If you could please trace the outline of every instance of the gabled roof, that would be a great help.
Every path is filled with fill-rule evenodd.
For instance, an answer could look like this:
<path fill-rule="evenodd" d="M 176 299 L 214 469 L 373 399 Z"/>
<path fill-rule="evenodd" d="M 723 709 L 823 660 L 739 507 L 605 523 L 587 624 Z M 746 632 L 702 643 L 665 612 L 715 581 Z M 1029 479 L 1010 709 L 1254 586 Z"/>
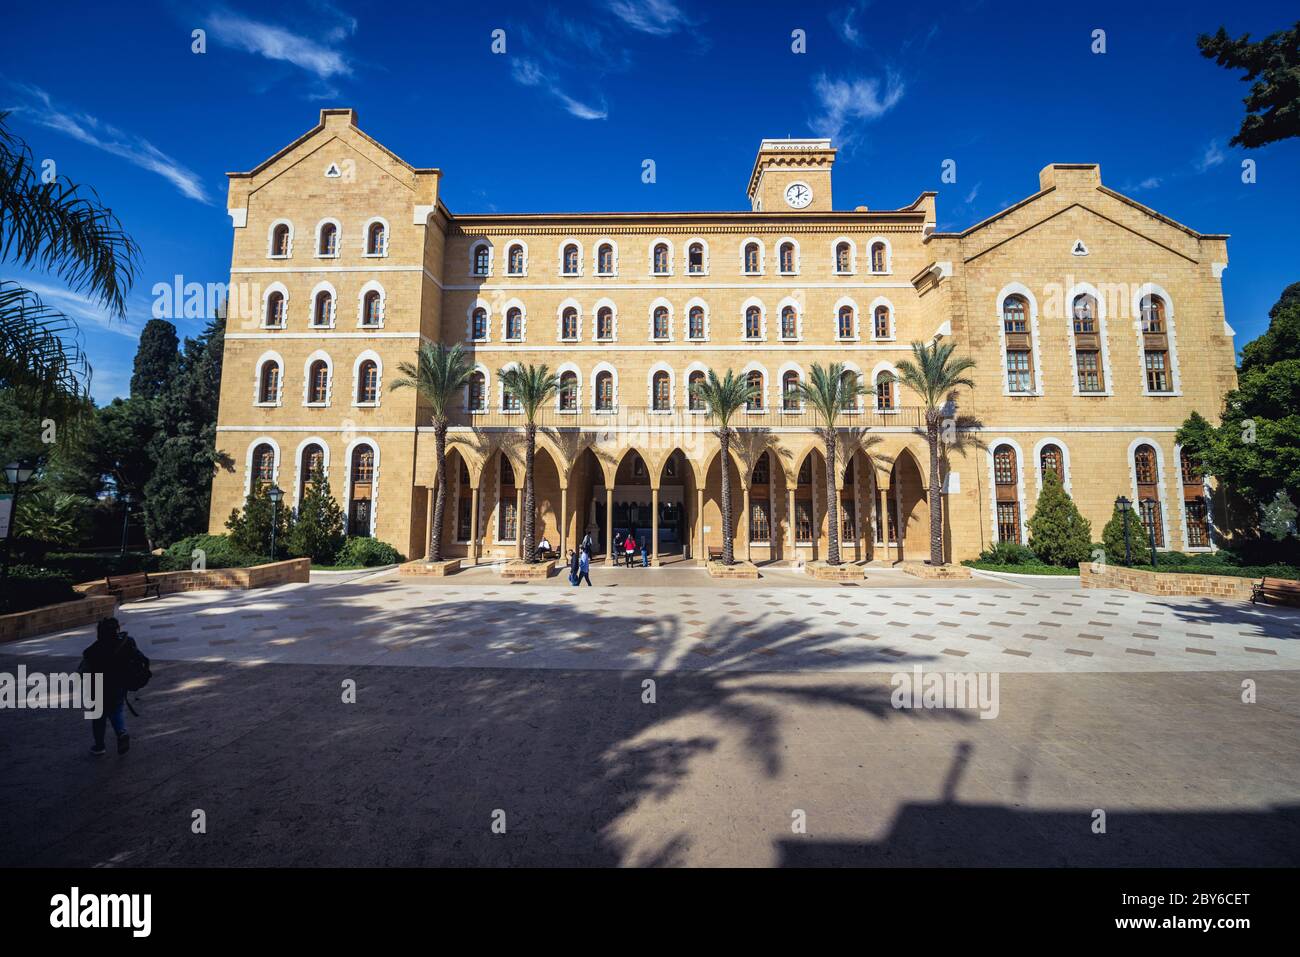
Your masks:
<path fill-rule="evenodd" d="M 248 172 L 227 172 L 229 178 L 249 178 L 257 175 L 325 129 L 328 116 L 343 116 L 347 118 L 347 125 L 355 133 L 397 163 L 414 173 L 440 173 L 438 168 L 415 168 L 358 127 L 356 110 L 350 108 L 321 109 L 319 123 L 314 127 Z"/>

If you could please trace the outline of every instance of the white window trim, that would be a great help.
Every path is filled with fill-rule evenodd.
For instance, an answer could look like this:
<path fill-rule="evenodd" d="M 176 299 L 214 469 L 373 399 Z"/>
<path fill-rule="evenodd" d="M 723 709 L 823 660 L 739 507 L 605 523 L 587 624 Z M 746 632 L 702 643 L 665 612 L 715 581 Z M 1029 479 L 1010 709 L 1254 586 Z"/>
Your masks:
<path fill-rule="evenodd" d="M 1166 398 L 1183 396 L 1176 340 L 1176 328 L 1173 298 L 1158 284 L 1145 283 L 1134 292 L 1131 305 L 1137 344 L 1141 394 L 1145 396 Z M 1145 347 L 1140 304 L 1142 299 L 1148 295 L 1155 295 L 1163 300 L 1165 307 L 1166 334 L 1168 341 L 1169 374 L 1172 387 L 1172 391 L 1162 392 L 1153 392 L 1148 389 L 1145 366 Z"/>
<path fill-rule="evenodd" d="M 1168 496 L 1166 486 L 1168 474 L 1165 465 L 1163 447 L 1153 438 L 1143 436 L 1135 439 L 1128 445 L 1127 462 L 1130 478 L 1132 508 L 1140 514 L 1135 457 L 1136 449 L 1144 444 L 1152 447 L 1156 454 L 1157 480 L 1156 486 L 1159 502 L 1164 544 L 1156 547 L 1158 552 L 1171 550 L 1170 525 L 1168 519 Z M 1138 549 L 1149 549 L 1149 540 L 1143 538 L 1139 544 Z"/>
<path fill-rule="evenodd" d="M 854 408 L 840 410 L 842 415 L 860 415 L 870 411 L 864 403 L 863 399 L 872 399 L 874 405 L 874 396 L 858 395 L 855 400 Z M 869 385 L 865 380 L 865 375 L 857 364 L 851 361 L 843 361 L 844 372 L 856 375 L 859 383 L 865 387 L 874 386 L 874 380 Z"/>
<path fill-rule="evenodd" d="M 619 250 L 617 241 L 607 237 L 598 240 L 593 244 L 592 257 L 592 275 L 601 278 L 613 278 L 618 276 L 619 270 Z M 608 272 L 602 272 L 599 268 L 599 257 L 600 247 L 610 245 L 612 254 L 612 269 Z"/>
<path fill-rule="evenodd" d="M 315 259 L 337 259 L 341 256 L 343 241 L 343 232 L 341 224 L 336 218 L 326 218 L 319 221 L 316 226 L 313 253 Z M 335 229 L 335 252 L 330 254 L 320 252 L 322 231 L 326 225 L 333 225 Z"/>
<path fill-rule="evenodd" d="M 710 338 L 710 313 L 708 304 L 702 297 L 694 297 L 685 304 L 684 311 L 684 341 L 693 343 L 708 342 Z M 703 338 L 691 338 L 690 333 L 690 319 L 691 311 L 696 308 L 702 309 L 703 315 Z"/>
<path fill-rule="evenodd" d="M 311 292 L 309 300 L 309 313 L 307 327 L 314 330 L 332 329 L 336 327 L 338 300 L 338 296 L 334 286 L 329 281 L 321 281 L 314 286 Z M 328 293 L 330 298 L 328 322 L 324 324 L 315 323 L 317 299 L 321 293 Z"/>
<path fill-rule="evenodd" d="M 803 310 L 800 303 L 793 297 L 784 297 L 776 307 L 776 329 L 778 342 L 797 342 L 802 341 Z M 795 315 L 795 337 L 784 336 L 783 321 L 783 312 L 786 307 L 794 308 Z"/>
<path fill-rule="evenodd" d="M 278 487 L 281 462 L 281 451 L 277 441 L 269 436 L 263 436 L 253 440 L 246 449 L 244 492 L 245 503 L 251 491 L 252 471 L 252 460 L 253 454 L 257 447 L 263 444 L 271 446 L 273 453 L 273 473 L 272 484 Z"/>
<path fill-rule="evenodd" d="M 996 298 L 996 305 L 1000 347 L 1000 359 L 1003 395 L 1013 397 L 1041 397 L 1045 394 L 1040 353 L 1039 312 L 1037 301 L 1028 287 L 1018 282 L 1012 282 L 1002 288 Z M 1028 304 L 1030 316 L 1031 354 L 1031 363 L 1034 380 L 1034 388 L 1028 392 L 1012 391 L 1009 386 L 1006 333 L 1003 312 L 1004 300 L 1015 293 L 1024 297 Z"/>
<path fill-rule="evenodd" d="M 527 276 L 529 267 L 529 249 L 527 243 L 519 239 L 514 239 L 507 243 L 505 250 L 504 272 L 507 277 L 520 278 Z M 516 245 L 522 250 L 522 270 L 518 273 L 510 271 L 510 252 Z"/>
<path fill-rule="evenodd" d="M 665 237 L 658 237 L 651 240 L 649 248 L 648 272 L 653 277 L 662 277 L 674 275 L 675 253 L 673 242 Z M 654 250 L 661 244 L 666 245 L 668 254 L 667 258 L 668 268 L 666 272 L 656 272 L 654 262 Z"/>
<path fill-rule="evenodd" d="M 742 276 L 760 276 L 765 274 L 765 243 L 754 235 L 743 240 L 740 245 L 740 256 L 739 271 Z M 758 245 L 759 259 L 758 270 L 754 272 L 747 272 L 745 266 L 745 249 L 752 243 Z"/>
<path fill-rule="evenodd" d="M 997 507 L 995 472 L 995 454 L 998 446 L 1007 445 L 1015 451 L 1017 459 L 1017 492 L 1020 544 L 1027 545 L 1028 540 L 1025 498 L 1025 477 L 1026 459 L 1018 442 L 1008 436 L 991 439 L 988 445 L 987 458 L 991 526 L 990 542 L 1001 543 L 998 534 Z"/>
<path fill-rule="evenodd" d="M 647 374 L 647 413 L 651 415 L 671 415 L 676 411 L 675 394 L 676 383 L 673 369 L 666 362 L 656 362 L 649 370 Z M 669 405 L 667 409 L 659 410 L 654 408 L 654 380 L 656 375 L 661 372 L 668 374 L 669 388 Z"/>
<path fill-rule="evenodd" d="M 260 320 L 260 327 L 264 329 L 287 329 L 290 302 L 290 298 L 287 288 L 281 283 L 277 281 L 272 283 L 263 290 Z M 284 298 L 283 321 L 278 325 L 272 325 L 267 322 L 269 300 L 272 294 L 279 292 Z"/>
<path fill-rule="evenodd" d="M 872 409 L 875 414 L 884 415 L 896 415 L 901 413 L 901 381 L 897 369 L 893 363 L 885 361 L 880 361 L 873 367 L 868 385 L 873 391 L 871 398 Z M 878 378 L 883 373 L 887 373 L 895 380 L 894 389 L 895 409 L 887 410 L 879 408 Z"/>
<path fill-rule="evenodd" d="M 801 264 L 801 250 L 799 242 L 792 237 L 787 236 L 779 239 L 776 244 L 776 260 L 777 274 L 783 276 L 791 276 L 800 274 Z M 794 253 L 793 271 L 786 271 L 781 268 L 781 248 L 787 243 L 792 244 Z"/>
<path fill-rule="evenodd" d="M 491 332 L 492 312 L 491 305 L 488 301 L 481 299 L 476 299 L 466 308 L 466 327 L 465 338 L 467 342 L 475 343 L 479 342 L 486 343 L 491 341 Z M 473 317 L 475 310 L 482 308 L 485 312 L 485 335 L 481 338 L 475 338 L 474 333 Z"/>
<path fill-rule="evenodd" d="M 878 295 L 871 303 L 868 308 L 869 321 L 871 325 L 871 339 L 876 342 L 897 341 L 897 314 L 893 303 L 886 297 Z M 888 310 L 889 324 L 889 335 L 885 337 L 877 337 L 875 333 L 875 313 L 879 306 L 883 306 Z"/>
<path fill-rule="evenodd" d="M 560 242 L 558 250 L 557 275 L 561 278 L 580 278 L 584 276 L 585 255 L 583 244 L 575 238 L 565 238 Z M 569 273 L 565 271 L 564 266 L 565 250 L 571 246 L 576 247 L 577 255 L 577 272 Z"/>
<path fill-rule="evenodd" d="M 691 376 L 696 372 L 704 373 L 707 381 L 708 366 L 702 362 L 696 361 L 688 365 L 684 372 L 682 381 L 683 389 L 683 407 L 688 414 L 705 416 L 709 414 L 707 408 L 692 409 L 690 399 L 690 386 Z"/>
<path fill-rule="evenodd" d="M 522 343 L 527 341 L 527 328 L 528 314 L 523 302 L 516 298 L 512 298 L 506 302 L 500 310 L 501 314 L 502 342 Z M 509 311 L 517 307 L 520 311 L 520 335 L 514 338 L 508 337 L 508 323 Z"/>
<path fill-rule="evenodd" d="M 562 410 L 561 405 L 561 389 L 557 387 L 554 406 L 557 414 L 564 415 L 578 415 L 582 409 L 582 377 L 581 372 L 577 365 L 571 362 L 565 362 L 556 371 L 557 382 L 562 382 L 564 375 L 571 373 L 576 376 L 576 387 L 575 408 L 571 410 Z"/>
<path fill-rule="evenodd" d="M 651 303 L 648 312 L 648 337 L 651 342 L 662 343 L 675 341 L 674 329 L 675 323 L 675 314 L 671 304 L 665 297 L 659 297 Z M 668 316 L 668 334 L 665 338 L 655 336 L 654 319 L 655 313 L 658 308 L 666 308 Z"/>
<path fill-rule="evenodd" d="M 509 409 L 506 405 L 506 392 L 504 386 L 504 380 L 499 376 L 497 388 L 498 400 L 496 406 L 497 410 L 502 414 L 509 415 L 522 415 L 522 406 L 517 409 Z M 502 367 L 501 372 L 505 372 L 519 367 L 520 365 L 518 361 L 508 363 Z"/>
<path fill-rule="evenodd" d="M 292 221 L 285 219 L 277 219 L 269 225 L 267 237 L 267 258 L 277 260 L 292 259 L 295 233 Z M 283 255 L 275 255 L 272 251 L 274 247 L 274 235 L 276 228 L 281 225 L 288 226 L 288 235 L 287 252 Z"/>
<path fill-rule="evenodd" d="M 383 362 L 379 355 L 372 350 L 364 350 L 354 359 L 353 370 L 353 381 L 351 395 L 351 406 L 357 408 L 380 408 L 383 391 Z M 361 364 L 367 360 L 373 360 L 376 364 L 379 387 L 376 393 L 376 399 L 372 402 L 362 402 L 358 401 L 360 381 L 359 376 Z"/>
<path fill-rule="evenodd" d="M 741 304 L 740 313 L 740 338 L 742 342 L 765 342 L 767 338 L 767 317 L 765 305 L 759 297 L 750 297 Z M 760 326 L 760 334 L 757 338 L 746 336 L 746 315 L 749 309 L 756 306 L 759 310 Z"/>
<path fill-rule="evenodd" d="M 868 275 L 892 275 L 892 244 L 884 235 L 877 235 L 870 238 L 865 244 L 868 258 Z M 882 272 L 871 268 L 871 248 L 878 242 L 884 244 L 885 260 L 885 268 Z"/>
<path fill-rule="evenodd" d="M 362 231 L 362 252 L 364 258 L 387 258 L 388 254 L 391 231 L 388 221 L 383 216 L 375 216 L 366 221 Z M 383 238 L 379 253 L 372 253 L 368 251 L 369 243 L 369 233 L 372 226 L 377 223 L 383 226 Z"/>
<path fill-rule="evenodd" d="M 302 403 L 304 407 L 313 408 L 328 408 L 332 403 L 332 397 L 334 381 L 334 370 L 332 359 L 328 353 L 323 350 L 317 350 L 307 357 L 303 367 L 304 379 Z M 327 373 L 326 397 L 324 402 L 309 402 L 311 380 L 310 370 L 313 363 L 321 359 L 326 363 Z"/>
<path fill-rule="evenodd" d="M 834 239 L 831 244 L 832 260 L 832 273 L 837 276 L 857 275 L 857 256 L 856 243 L 850 238 L 846 236 L 841 236 Z M 847 243 L 849 247 L 849 269 L 842 272 L 838 267 L 837 248 L 842 243 Z"/>
<path fill-rule="evenodd" d="M 1208 476 L 1202 476 L 1201 494 L 1206 506 L 1206 517 L 1208 546 L 1191 546 L 1189 542 L 1187 518 L 1185 504 L 1185 493 L 1186 487 L 1183 481 L 1181 464 L 1182 460 L 1182 446 L 1175 443 L 1174 454 L 1177 467 L 1175 472 L 1181 539 L 1184 551 L 1192 553 L 1212 553 L 1218 550 L 1214 534 L 1212 486 L 1210 486 Z"/>
<path fill-rule="evenodd" d="M 769 399 L 770 383 L 770 376 L 766 367 L 756 361 L 751 361 L 742 369 L 740 374 L 742 379 L 746 379 L 751 372 L 757 371 L 762 377 L 762 387 L 760 391 L 760 400 L 761 404 L 758 409 L 743 409 L 740 413 L 749 415 L 764 414 L 770 411 Z"/>
<path fill-rule="evenodd" d="M 580 303 L 576 299 L 567 298 L 558 305 L 556 313 L 556 338 L 558 342 L 580 342 L 582 338 L 583 314 Z M 576 334 L 572 337 L 566 337 L 563 333 L 563 313 L 570 308 L 574 309 L 576 313 Z"/>
<path fill-rule="evenodd" d="M 299 443 L 295 452 L 295 477 L 293 493 L 293 507 L 295 511 L 301 506 L 301 489 L 306 477 L 303 473 L 303 455 L 307 447 L 314 444 L 320 446 L 322 453 L 322 473 L 327 483 L 329 478 L 330 458 L 330 451 L 328 443 L 322 438 L 318 436 L 312 436 Z"/>
<path fill-rule="evenodd" d="M 476 363 L 471 372 L 471 376 L 475 373 L 482 373 L 484 380 L 483 398 L 484 402 L 483 408 L 473 408 L 470 404 L 470 381 L 467 380 L 463 392 L 463 407 L 465 412 L 472 415 L 485 414 L 492 410 L 490 400 L 492 383 L 490 370 L 481 363 Z"/>
<path fill-rule="evenodd" d="M 1105 300 L 1094 286 L 1085 282 L 1076 284 L 1069 290 L 1066 300 L 1067 313 L 1066 324 L 1070 353 L 1071 372 L 1073 379 L 1073 395 L 1081 397 L 1104 397 L 1113 395 L 1113 379 L 1111 373 L 1106 308 Z M 1073 304 L 1077 296 L 1090 294 L 1097 305 L 1097 324 L 1100 346 L 1101 373 L 1103 377 L 1105 388 L 1099 391 L 1084 392 L 1079 387 L 1078 353 L 1074 328 Z M 1142 376 L 1145 383 L 1145 368 Z"/>
<path fill-rule="evenodd" d="M 600 362 L 592 369 L 590 381 L 591 385 L 591 410 L 592 414 L 612 415 L 617 413 L 619 406 L 619 381 L 618 370 L 611 364 L 607 362 Z M 603 372 L 609 372 L 612 377 L 612 409 L 602 410 L 596 407 L 598 391 L 597 386 L 598 377 Z"/>
<path fill-rule="evenodd" d="M 371 280 L 362 286 L 358 294 L 358 304 L 357 327 L 372 330 L 383 329 L 386 323 L 386 291 L 380 282 L 376 280 Z M 364 321 L 365 315 L 365 309 L 364 305 L 367 294 L 372 291 L 379 293 L 379 322 L 375 325 L 366 325 Z"/>
<path fill-rule="evenodd" d="M 603 298 L 597 301 L 593 310 L 593 321 L 592 326 L 593 342 L 608 343 L 616 342 L 618 337 L 618 310 L 616 304 L 608 298 Z M 607 338 L 599 338 L 599 316 L 600 310 L 607 307 L 611 311 L 611 336 Z"/>
<path fill-rule="evenodd" d="M 377 524 L 380 470 L 380 448 L 378 442 L 368 437 L 357 437 L 347 447 L 343 461 L 344 475 L 344 490 L 343 506 L 345 523 L 350 523 L 352 495 L 352 464 L 353 454 L 358 447 L 364 445 L 369 447 L 373 454 L 373 471 L 371 485 L 369 533 L 371 537 L 375 536 Z"/>
<path fill-rule="evenodd" d="M 1055 445 L 1061 450 L 1064 475 L 1063 486 L 1067 494 L 1072 494 L 1072 479 L 1070 453 L 1067 445 L 1057 437 L 1048 436 L 1041 439 L 1035 444 L 1033 452 L 1033 464 L 1035 479 L 1035 503 L 1042 492 L 1043 483 L 1042 476 L 1041 457 L 1043 449 L 1048 445 Z"/>
<path fill-rule="evenodd" d="M 861 317 L 861 311 L 852 297 L 843 296 L 834 303 L 832 315 L 836 342 L 856 342 L 861 341 L 860 323 Z M 846 337 L 840 335 L 839 322 L 839 312 L 846 306 L 851 308 L 853 317 L 852 322 L 851 334 Z"/>
<path fill-rule="evenodd" d="M 797 406 L 793 409 L 786 410 L 785 405 L 785 388 L 784 384 L 786 375 L 790 372 L 795 372 L 800 383 L 805 382 L 805 372 L 799 364 L 794 362 L 786 362 L 778 370 L 776 383 L 778 394 L 778 410 L 779 414 L 793 415 L 802 414 L 806 408 L 803 400 L 799 397 Z"/>
<path fill-rule="evenodd" d="M 492 242 L 487 239 L 478 239 L 471 244 L 468 251 L 467 276 L 472 279 L 490 278 L 493 274 L 495 263 L 495 248 Z M 475 272 L 475 262 L 477 250 L 484 246 L 487 250 L 487 270 L 483 273 Z M 525 254 L 525 266 L 526 264 L 526 252 Z"/>
<path fill-rule="evenodd" d="M 704 278 L 710 274 L 710 250 L 708 242 L 701 237 L 693 237 L 684 244 L 684 275 Z M 697 243 L 702 246 L 702 271 L 697 273 L 690 270 L 690 248 Z"/>
<path fill-rule="evenodd" d="M 277 408 L 282 406 L 285 383 L 285 367 L 283 359 L 277 351 L 267 351 L 260 356 L 255 365 L 253 400 L 254 407 L 263 408 Z M 261 389 L 263 369 L 268 362 L 277 364 L 279 369 L 279 379 L 275 399 L 271 401 L 261 401 Z"/>

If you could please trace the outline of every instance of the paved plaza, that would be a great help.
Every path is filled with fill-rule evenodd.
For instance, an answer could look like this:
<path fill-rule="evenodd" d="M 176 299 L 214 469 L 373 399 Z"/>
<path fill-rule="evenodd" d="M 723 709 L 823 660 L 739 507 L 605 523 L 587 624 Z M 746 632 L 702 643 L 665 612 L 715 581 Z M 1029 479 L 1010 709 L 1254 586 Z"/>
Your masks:
<path fill-rule="evenodd" d="M 313 583 L 247 592 L 195 592 L 125 605 L 118 616 L 154 662 L 155 679 L 140 696 L 129 756 L 90 757 L 88 723 L 68 711 L 0 711 L 1 864 L 144 865 L 212 864 L 751 865 L 1294 865 L 1300 862 L 1300 615 L 1295 610 L 1079 589 L 1076 579 L 923 583 L 886 568 L 851 586 L 816 583 L 793 571 L 768 571 L 760 582 L 721 587 L 696 568 L 597 570 L 595 588 L 572 589 L 565 580 L 510 585 L 483 567 L 446 580 L 402 579 L 394 572 L 313 576 Z M 984 721 L 974 709 L 895 709 L 890 676 L 922 670 L 999 675 L 997 717 Z M 91 638 L 87 628 L 4 646 L 0 669 L 67 670 Z M 206 814 L 207 833 L 190 831 L 195 809 Z M 1093 833 L 1097 810 L 1106 812 L 1106 833 Z M 356 703 L 341 700 L 347 682 L 356 682 Z"/>

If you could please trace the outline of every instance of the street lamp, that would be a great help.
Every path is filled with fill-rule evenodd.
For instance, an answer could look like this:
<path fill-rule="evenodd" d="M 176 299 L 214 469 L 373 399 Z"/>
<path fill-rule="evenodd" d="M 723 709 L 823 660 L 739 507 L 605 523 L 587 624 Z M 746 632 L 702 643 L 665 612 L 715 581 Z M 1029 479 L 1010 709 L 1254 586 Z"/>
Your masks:
<path fill-rule="evenodd" d="M 4 550 L 3 563 L 0 567 L 0 607 L 8 607 L 7 580 L 11 543 L 16 530 L 18 500 L 21 486 L 30 481 L 35 472 L 35 465 L 28 461 L 15 461 L 5 466 L 5 474 L 12 493 L 9 526 L 4 539 Z"/>
<path fill-rule="evenodd" d="M 1132 562 L 1129 527 L 1129 509 L 1132 502 L 1122 495 L 1115 500 L 1115 507 L 1120 510 L 1123 516 L 1123 526 L 1125 549 L 1125 564 L 1131 566 Z"/>
<path fill-rule="evenodd" d="M 268 496 L 273 506 L 270 541 L 271 561 L 275 562 L 275 541 L 278 522 L 278 507 L 283 498 L 284 492 L 277 486 L 273 485 L 268 492 Z"/>
<path fill-rule="evenodd" d="M 125 492 L 120 496 L 124 507 L 121 547 L 120 555 L 124 558 L 127 550 L 128 524 L 130 506 L 132 499 L 129 492 Z"/>

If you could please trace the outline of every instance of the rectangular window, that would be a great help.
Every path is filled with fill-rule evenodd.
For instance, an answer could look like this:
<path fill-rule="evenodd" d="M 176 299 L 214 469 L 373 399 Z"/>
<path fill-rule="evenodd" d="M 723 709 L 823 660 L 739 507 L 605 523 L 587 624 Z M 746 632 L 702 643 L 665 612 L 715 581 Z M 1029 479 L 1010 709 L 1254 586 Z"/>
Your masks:
<path fill-rule="evenodd" d="M 500 501 L 499 516 L 499 529 L 498 540 L 503 541 L 515 541 L 517 532 L 517 525 L 516 502 L 513 496 L 507 497 L 503 496 Z"/>
<path fill-rule="evenodd" d="M 1015 502 L 998 502 L 997 507 L 997 514 L 998 536 L 1000 542 L 1020 542 L 1019 504 Z"/>
<path fill-rule="evenodd" d="M 845 499 L 840 504 L 841 538 L 842 543 L 853 542 L 856 538 L 856 528 L 854 503 L 852 499 Z"/>
<path fill-rule="evenodd" d="M 770 504 L 768 500 L 753 499 L 751 503 L 750 530 L 750 542 L 755 543 L 761 543 L 766 544 L 770 542 L 771 535 L 770 526 Z"/>
<path fill-rule="evenodd" d="M 1019 350 L 1009 350 L 1007 354 L 1008 386 L 1009 391 L 1015 393 L 1027 393 L 1033 390 L 1033 380 L 1030 361 L 1031 359 L 1029 351 Z"/>
<path fill-rule="evenodd" d="M 1163 547 L 1164 543 L 1160 511 L 1160 505 L 1158 500 L 1148 498 L 1139 501 L 1139 512 L 1148 543 L 1154 534 L 1154 539 L 1156 547 Z"/>
<path fill-rule="evenodd" d="M 795 514 L 796 542 L 812 542 L 812 506 L 810 501 L 800 499 L 795 501 Z"/>
<path fill-rule="evenodd" d="M 1145 352 L 1145 364 L 1147 387 L 1149 392 L 1166 392 L 1170 391 L 1167 369 L 1167 352 L 1160 350 L 1153 350 Z"/>
<path fill-rule="evenodd" d="M 1100 392 L 1104 389 L 1097 352 L 1089 350 L 1081 350 L 1076 353 L 1078 374 L 1078 387 L 1080 392 Z"/>
<path fill-rule="evenodd" d="M 457 540 L 465 543 L 470 540 L 472 503 L 469 490 L 462 488 L 458 503 Z"/>
<path fill-rule="evenodd" d="M 1200 499 L 1185 501 L 1186 520 L 1189 547 L 1206 547 L 1210 546 L 1208 526 L 1208 512 L 1204 498 Z"/>

